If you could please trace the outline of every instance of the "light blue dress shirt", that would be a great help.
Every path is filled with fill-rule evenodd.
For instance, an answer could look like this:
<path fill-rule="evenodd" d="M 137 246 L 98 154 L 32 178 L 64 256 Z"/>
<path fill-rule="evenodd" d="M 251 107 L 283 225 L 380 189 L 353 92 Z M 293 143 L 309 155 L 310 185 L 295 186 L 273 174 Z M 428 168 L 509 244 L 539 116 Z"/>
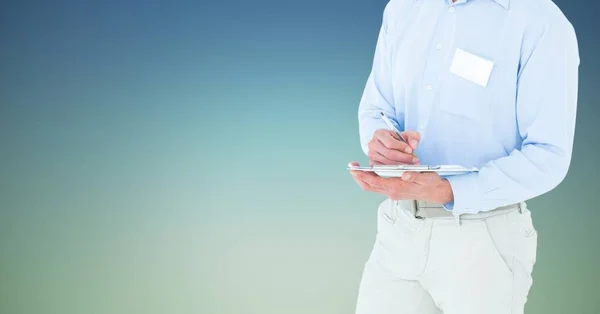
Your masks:
<path fill-rule="evenodd" d="M 371 71 L 359 106 L 360 139 L 363 151 L 368 154 L 368 144 L 375 130 L 388 128 L 378 113 L 383 112 L 396 121 L 399 130 L 415 130 L 421 133 L 421 141 L 416 152 L 422 164 L 453 164 L 480 168 L 479 172 L 447 178 L 454 192 L 454 202 L 444 205 L 456 215 L 486 211 L 502 206 L 528 200 L 552 190 L 564 179 L 570 165 L 576 117 L 579 58 L 577 40 L 573 27 L 555 4 L 549 0 L 458 0 L 453 4 L 451 0 L 392 0 L 386 6 Z M 452 73 L 450 69 L 457 48 L 494 63 L 486 87 Z"/>

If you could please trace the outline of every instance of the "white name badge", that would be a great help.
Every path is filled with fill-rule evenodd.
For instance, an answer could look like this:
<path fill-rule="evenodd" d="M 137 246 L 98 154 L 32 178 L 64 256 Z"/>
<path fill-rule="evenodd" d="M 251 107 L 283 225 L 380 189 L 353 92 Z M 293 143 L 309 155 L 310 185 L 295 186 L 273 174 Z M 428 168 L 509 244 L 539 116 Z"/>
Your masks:
<path fill-rule="evenodd" d="M 493 67 L 494 63 L 491 61 L 465 51 L 457 47 L 450 69 L 450 72 L 460 77 L 485 87 L 487 86 Z"/>

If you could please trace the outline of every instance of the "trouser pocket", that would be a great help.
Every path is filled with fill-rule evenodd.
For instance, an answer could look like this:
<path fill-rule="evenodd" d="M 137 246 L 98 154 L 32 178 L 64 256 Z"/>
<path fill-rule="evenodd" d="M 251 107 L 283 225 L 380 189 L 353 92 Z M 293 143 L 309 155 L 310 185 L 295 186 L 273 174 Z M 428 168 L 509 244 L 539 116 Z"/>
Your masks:
<path fill-rule="evenodd" d="M 537 247 L 537 232 L 533 225 L 531 218 L 531 212 L 525 209 L 521 212 L 517 211 L 486 219 L 485 222 L 489 244 L 500 259 L 508 271 L 514 274 L 518 267 L 518 273 L 531 276 L 536 259 Z"/>
<path fill-rule="evenodd" d="M 504 214 L 499 216 L 493 217 L 487 219 L 482 222 L 485 228 L 485 235 L 493 259 L 497 261 L 499 266 L 510 275 L 513 275 L 514 261 L 514 254 L 512 240 L 512 235 L 510 230 L 510 226 Z"/>

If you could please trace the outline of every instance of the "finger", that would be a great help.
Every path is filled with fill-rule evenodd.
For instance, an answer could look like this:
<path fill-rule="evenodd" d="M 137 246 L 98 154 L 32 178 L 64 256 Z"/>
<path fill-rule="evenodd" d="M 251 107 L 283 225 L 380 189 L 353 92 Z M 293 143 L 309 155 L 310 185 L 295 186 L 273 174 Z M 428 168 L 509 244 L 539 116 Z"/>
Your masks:
<path fill-rule="evenodd" d="M 353 177 L 358 184 L 365 190 L 379 193 L 381 192 L 385 192 L 390 190 L 390 182 L 386 182 L 384 178 L 379 177 L 378 175 L 373 172 L 351 170 L 350 172 Z M 352 162 L 347 166 L 354 167 L 359 167 L 360 165 L 356 162 Z"/>
<path fill-rule="evenodd" d="M 373 188 L 380 189 L 378 193 L 383 194 L 389 198 L 393 200 L 410 199 L 418 199 L 416 192 L 416 189 L 420 189 L 421 187 L 413 183 L 409 183 L 405 182 L 398 178 L 386 178 L 381 181 L 380 186 Z"/>
<path fill-rule="evenodd" d="M 413 148 L 403 141 L 396 135 L 391 133 L 387 133 L 378 138 L 381 143 L 387 148 L 391 150 L 395 150 L 408 153 L 408 154 L 412 154 L 413 150 Z"/>
<path fill-rule="evenodd" d="M 361 188 L 365 191 L 381 194 L 387 195 L 387 191 L 383 189 L 376 187 L 372 186 L 365 182 L 360 180 L 357 180 L 357 182 Z"/>
<path fill-rule="evenodd" d="M 350 162 L 348 165 L 349 168 L 353 168 L 361 166 L 356 162 Z M 360 172 L 357 170 L 350 170 L 349 173 L 354 176 L 357 172 Z"/>
<path fill-rule="evenodd" d="M 374 149 L 369 151 L 368 157 L 371 162 L 383 165 L 393 165 L 399 163 L 396 161 L 394 161 L 387 158 L 379 152 L 378 151 Z M 382 149 L 386 149 L 384 148 L 379 148 Z"/>
<path fill-rule="evenodd" d="M 401 175 L 401 179 L 406 182 L 413 182 L 415 179 L 417 172 L 410 171 L 406 171 Z"/>
<path fill-rule="evenodd" d="M 350 162 L 348 165 L 349 169 L 350 168 L 360 167 L 360 164 L 356 162 Z M 350 170 L 349 172 L 353 177 L 357 177 L 355 176 L 363 171 L 357 170 Z"/>
<path fill-rule="evenodd" d="M 413 139 L 419 142 L 421 140 L 421 136 L 419 132 L 410 130 L 405 130 L 407 131 L 402 132 L 402 135 L 409 138 Z"/>
<path fill-rule="evenodd" d="M 370 160 L 376 161 L 387 165 L 400 163 L 405 164 L 412 164 L 418 162 L 418 158 L 414 157 L 412 154 L 408 154 L 394 149 L 390 149 L 385 146 L 382 142 L 374 142 L 370 144 L 369 157 Z"/>
<path fill-rule="evenodd" d="M 386 148 L 406 152 L 410 154 L 413 150 L 410 146 L 402 141 L 394 131 L 388 130 L 382 130 L 384 129 L 376 131 L 372 140 L 373 141 L 377 140 L 383 143 Z"/>
<path fill-rule="evenodd" d="M 415 171 L 410 172 L 408 171 L 403 173 L 401 177 L 403 181 L 408 182 L 409 182 L 420 185 L 430 185 L 434 183 L 437 175 L 438 179 L 439 177 L 436 173 L 424 172 L 413 172 Z"/>
<path fill-rule="evenodd" d="M 441 180 L 440 176 L 436 173 L 432 172 L 424 172 L 419 174 L 413 178 L 412 182 L 419 185 L 430 185 L 437 184 L 439 180 Z"/>
<path fill-rule="evenodd" d="M 380 151 L 385 150 L 385 147 L 379 140 L 375 139 L 370 142 L 368 146 L 369 150 L 367 155 L 368 155 L 369 160 L 378 162 L 382 164 L 393 164 L 392 160 L 387 159 L 387 158 L 380 153 Z"/>
<path fill-rule="evenodd" d="M 414 171 L 407 171 L 402 174 L 401 179 L 406 182 L 415 183 L 419 182 L 424 183 L 426 179 L 422 178 L 428 174 Z"/>
<path fill-rule="evenodd" d="M 353 176 L 354 179 L 364 191 L 373 192 L 375 193 L 386 194 L 386 190 L 375 186 L 373 186 L 368 183 L 357 176 Z"/>
<path fill-rule="evenodd" d="M 409 143 L 411 148 L 414 150 L 416 150 L 421 139 L 420 133 L 419 133 L 415 131 L 409 131 L 411 130 L 402 132 L 402 134 Z"/>
<path fill-rule="evenodd" d="M 375 172 L 371 172 L 366 171 L 358 173 L 357 173 L 355 177 L 373 187 L 382 188 L 384 187 L 384 182 L 382 182 L 383 178 L 379 177 Z"/>

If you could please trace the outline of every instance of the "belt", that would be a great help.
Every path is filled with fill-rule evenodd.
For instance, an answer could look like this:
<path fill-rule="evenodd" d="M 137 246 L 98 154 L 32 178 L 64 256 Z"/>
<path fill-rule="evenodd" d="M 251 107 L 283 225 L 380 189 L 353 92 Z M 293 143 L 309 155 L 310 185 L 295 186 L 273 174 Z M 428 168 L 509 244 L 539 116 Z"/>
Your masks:
<path fill-rule="evenodd" d="M 441 219 L 445 218 L 448 219 L 456 219 L 452 212 L 447 210 L 440 204 L 423 201 L 413 201 L 410 211 L 417 219 L 430 219 L 434 218 Z M 480 220 L 499 215 L 505 214 L 517 210 L 521 213 L 522 211 L 522 204 L 520 203 L 499 207 L 493 210 L 480 212 L 476 214 L 460 214 L 460 220 L 467 220 L 471 219 L 476 220 Z"/>

